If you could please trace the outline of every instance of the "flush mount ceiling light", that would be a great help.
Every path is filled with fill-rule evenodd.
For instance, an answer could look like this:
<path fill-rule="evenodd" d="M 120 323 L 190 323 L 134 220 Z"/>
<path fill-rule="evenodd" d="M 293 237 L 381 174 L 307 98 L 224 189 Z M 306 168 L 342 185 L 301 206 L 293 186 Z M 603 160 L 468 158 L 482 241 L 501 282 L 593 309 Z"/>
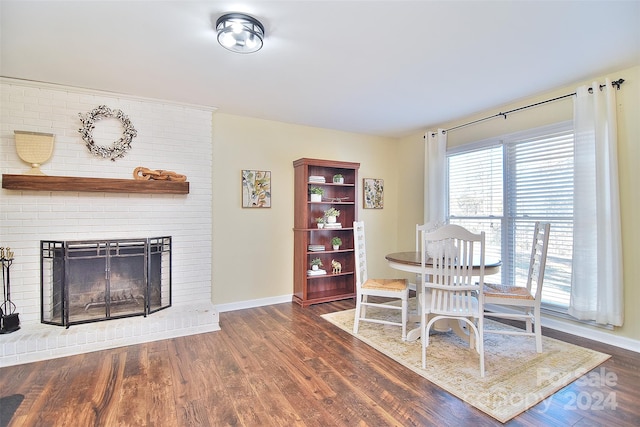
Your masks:
<path fill-rule="evenodd" d="M 230 13 L 222 16 L 216 21 L 217 40 L 225 48 L 231 51 L 239 53 L 251 53 L 256 52 L 262 48 L 264 35 L 264 27 L 260 22 L 251 16 L 239 13 Z"/>

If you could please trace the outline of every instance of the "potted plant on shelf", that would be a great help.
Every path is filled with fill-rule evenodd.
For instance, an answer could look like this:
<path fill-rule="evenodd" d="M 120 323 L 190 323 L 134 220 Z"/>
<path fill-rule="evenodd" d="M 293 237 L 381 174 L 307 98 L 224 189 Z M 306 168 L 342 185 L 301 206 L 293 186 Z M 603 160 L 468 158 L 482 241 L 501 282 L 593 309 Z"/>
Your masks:
<path fill-rule="evenodd" d="M 311 263 L 311 269 L 315 271 L 316 270 L 317 270 L 324 265 L 323 264 L 320 258 L 316 258 L 312 260 L 311 259 L 310 265 Z"/>
<path fill-rule="evenodd" d="M 324 193 L 324 189 L 320 187 L 315 186 L 311 186 L 309 192 L 310 190 L 310 201 L 313 202 L 321 202 L 322 200 L 322 196 Z"/>
<path fill-rule="evenodd" d="M 326 222 L 329 223 L 334 223 L 336 222 L 336 218 L 340 215 L 340 211 L 332 207 L 330 208 L 324 212 L 326 218 Z"/>
<path fill-rule="evenodd" d="M 323 217 L 319 217 L 315 219 L 318 228 L 321 229 L 324 227 L 325 222 L 325 218 Z"/>
<path fill-rule="evenodd" d="M 333 182 L 335 183 L 344 184 L 344 179 L 342 174 L 335 174 L 333 177 Z"/>
<path fill-rule="evenodd" d="M 334 250 L 338 250 L 340 246 L 341 244 L 342 246 L 342 242 L 341 238 L 336 236 L 331 239 L 331 242 Z"/>

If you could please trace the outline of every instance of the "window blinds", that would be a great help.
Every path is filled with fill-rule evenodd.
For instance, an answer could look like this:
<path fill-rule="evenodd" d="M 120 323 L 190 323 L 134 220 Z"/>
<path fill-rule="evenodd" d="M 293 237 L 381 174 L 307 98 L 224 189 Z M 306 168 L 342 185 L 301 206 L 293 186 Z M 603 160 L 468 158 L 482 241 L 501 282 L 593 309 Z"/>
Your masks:
<path fill-rule="evenodd" d="M 535 221 L 551 222 L 551 234 L 543 292 L 543 300 L 546 305 L 568 308 L 571 279 L 571 269 L 573 218 L 573 129 L 569 123 L 560 126 L 530 131 L 498 140 L 493 143 L 482 142 L 464 149 L 459 148 L 448 154 L 448 217 L 450 222 L 459 224 L 476 232 L 486 231 L 487 255 L 498 257 L 503 261 L 501 281 L 525 285 Z"/>

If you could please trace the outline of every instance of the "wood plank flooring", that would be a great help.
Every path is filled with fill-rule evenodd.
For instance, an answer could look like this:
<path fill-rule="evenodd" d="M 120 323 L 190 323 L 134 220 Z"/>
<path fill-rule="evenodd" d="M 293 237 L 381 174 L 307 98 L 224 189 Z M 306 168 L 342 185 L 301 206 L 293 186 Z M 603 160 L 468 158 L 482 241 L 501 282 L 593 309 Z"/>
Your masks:
<path fill-rule="evenodd" d="M 455 426 L 493 426 L 499 423 L 320 318 L 323 313 L 353 308 L 353 299 L 303 308 L 291 303 L 281 304 L 220 314 L 221 331 L 126 347 L 0 369 L 0 397 L 21 393 L 24 397 L 9 426 Z M 593 371 L 594 380 L 575 382 L 508 423 L 514 426 L 640 426 L 640 354 L 552 331 L 544 331 L 547 335 L 611 354 L 612 358 Z M 594 383 L 605 379 L 603 374 L 609 375 L 608 384 Z"/>

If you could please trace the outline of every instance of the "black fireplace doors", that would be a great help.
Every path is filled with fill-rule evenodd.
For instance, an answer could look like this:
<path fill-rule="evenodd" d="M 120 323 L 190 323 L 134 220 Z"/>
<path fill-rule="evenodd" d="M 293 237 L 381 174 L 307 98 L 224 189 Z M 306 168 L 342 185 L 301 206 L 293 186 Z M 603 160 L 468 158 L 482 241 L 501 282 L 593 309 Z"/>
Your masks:
<path fill-rule="evenodd" d="M 171 236 L 140 239 L 74 241 L 41 241 L 41 322 L 63 326 L 133 316 L 145 315 L 171 306 Z"/>

